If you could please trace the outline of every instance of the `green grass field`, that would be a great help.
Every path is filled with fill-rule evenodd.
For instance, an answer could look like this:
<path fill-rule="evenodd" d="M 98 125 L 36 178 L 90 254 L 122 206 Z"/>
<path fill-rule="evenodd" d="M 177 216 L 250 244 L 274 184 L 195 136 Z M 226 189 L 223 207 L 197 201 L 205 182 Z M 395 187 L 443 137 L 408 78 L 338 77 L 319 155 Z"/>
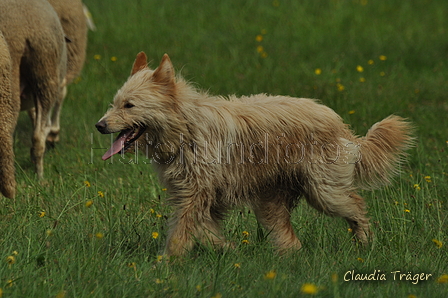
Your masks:
<path fill-rule="evenodd" d="M 27 115 L 21 115 L 15 134 L 15 142 L 18 194 L 15 201 L 0 197 L 0 297 L 309 297 L 446 297 L 448 293 L 448 78 L 448 17 L 448 2 L 444 0 L 386 1 L 351 0 L 275 1 L 153 1 L 85 0 L 99 29 L 89 33 L 87 59 L 80 79 L 70 87 L 63 109 L 61 142 L 45 156 L 45 182 L 38 183 L 29 157 L 31 126 Z M 166 189 L 159 185 L 150 165 L 103 161 L 101 157 L 110 144 L 110 137 L 97 132 L 94 125 L 107 109 L 116 91 L 128 77 L 135 55 L 144 49 L 155 68 L 164 53 L 168 53 L 177 71 L 189 80 L 213 94 L 237 94 L 268 93 L 320 99 L 344 118 L 358 134 L 364 135 L 372 124 L 391 114 L 407 117 L 415 124 L 417 141 L 400 175 L 392 185 L 372 192 L 364 192 L 375 237 L 371 246 L 363 249 L 354 245 L 345 220 L 324 216 L 302 202 L 293 213 L 293 225 L 304 247 L 300 252 L 280 257 L 276 255 L 264 232 L 259 231 L 254 216 L 248 209 L 240 208 L 229 214 L 224 227 L 226 237 L 237 244 L 235 250 L 215 251 L 207 247 L 197 248 L 185 257 L 169 262 L 160 259 L 166 235 L 166 221 L 171 209 L 165 202 Z M 374 275 L 388 280 L 355 281 L 355 274 Z M 414 280 L 422 273 L 430 275 L 427 280 Z"/>

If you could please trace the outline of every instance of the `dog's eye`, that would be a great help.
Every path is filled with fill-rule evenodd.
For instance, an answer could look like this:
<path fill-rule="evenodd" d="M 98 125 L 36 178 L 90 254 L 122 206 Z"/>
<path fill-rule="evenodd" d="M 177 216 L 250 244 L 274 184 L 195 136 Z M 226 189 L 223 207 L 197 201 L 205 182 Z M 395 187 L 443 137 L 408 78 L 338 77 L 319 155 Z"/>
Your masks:
<path fill-rule="evenodd" d="M 127 103 L 123 106 L 126 108 L 131 108 L 135 106 L 133 104 L 128 102 L 129 103 Z"/>

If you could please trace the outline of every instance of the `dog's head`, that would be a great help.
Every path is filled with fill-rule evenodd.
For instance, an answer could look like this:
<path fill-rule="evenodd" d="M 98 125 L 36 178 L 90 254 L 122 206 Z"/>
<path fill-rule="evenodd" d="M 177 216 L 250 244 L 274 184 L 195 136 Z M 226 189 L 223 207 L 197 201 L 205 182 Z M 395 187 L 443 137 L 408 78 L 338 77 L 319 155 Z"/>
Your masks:
<path fill-rule="evenodd" d="M 164 55 L 160 64 L 154 71 L 147 67 L 147 58 L 145 52 L 140 52 L 135 59 L 129 79 L 116 94 L 111 108 L 106 113 L 96 124 L 98 131 L 104 134 L 108 134 L 118 132 L 120 133 L 111 147 L 103 156 L 103 161 L 111 157 L 111 156 L 124 150 L 125 151 L 145 132 L 163 131 L 167 127 L 166 123 L 169 112 L 175 109 L 176 103 L 175 80 L 174 69 L 170 60 L 167 54 Z"/>

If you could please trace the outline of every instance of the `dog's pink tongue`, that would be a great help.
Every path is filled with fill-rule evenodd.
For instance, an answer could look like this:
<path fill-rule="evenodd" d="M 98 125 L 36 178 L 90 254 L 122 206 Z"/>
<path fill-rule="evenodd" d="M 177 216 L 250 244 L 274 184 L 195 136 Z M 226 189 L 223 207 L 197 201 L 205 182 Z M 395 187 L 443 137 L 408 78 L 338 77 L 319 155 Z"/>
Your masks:
<path fill-rule="evenodd" d="M 113 143 L 111 147 L 102 157 L 103 160 L 107 160 L 108 159 L 112 156 L 120 152 L 124 146 L 124 144 L 129 135 L 132 133 L 132 130 L 128 130 L 126 131 L 122 131 Z"/>

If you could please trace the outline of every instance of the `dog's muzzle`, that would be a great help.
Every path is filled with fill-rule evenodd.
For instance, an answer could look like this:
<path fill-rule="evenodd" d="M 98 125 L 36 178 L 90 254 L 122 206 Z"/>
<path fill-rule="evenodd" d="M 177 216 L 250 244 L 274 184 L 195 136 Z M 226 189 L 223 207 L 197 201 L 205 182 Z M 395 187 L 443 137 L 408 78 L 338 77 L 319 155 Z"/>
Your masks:
<path fill-rule="evenodd" d="M 95 124 L 95 126 L 100 133 L 104 134 L 108 134 L 112 133 L 108 130 L 107 125 L 105 120 L 101 120 Z"/>

